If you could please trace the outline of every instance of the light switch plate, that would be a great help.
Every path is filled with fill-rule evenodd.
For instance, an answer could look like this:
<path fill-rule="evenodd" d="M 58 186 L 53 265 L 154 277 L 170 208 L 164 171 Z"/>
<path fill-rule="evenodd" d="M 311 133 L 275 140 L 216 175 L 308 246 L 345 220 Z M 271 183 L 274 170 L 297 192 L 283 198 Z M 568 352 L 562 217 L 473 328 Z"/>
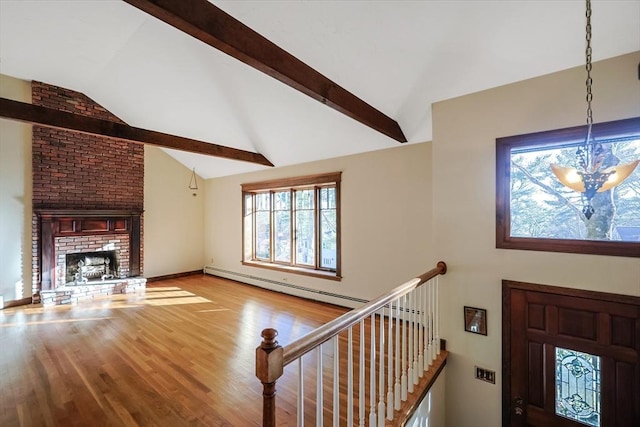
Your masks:
<path fill-rule="evenodd" d="M 475 378 L 493 384 L 495 384 L 496 376 L 494 371 L 484 368 L 476 366 L 475 367 Z"/>

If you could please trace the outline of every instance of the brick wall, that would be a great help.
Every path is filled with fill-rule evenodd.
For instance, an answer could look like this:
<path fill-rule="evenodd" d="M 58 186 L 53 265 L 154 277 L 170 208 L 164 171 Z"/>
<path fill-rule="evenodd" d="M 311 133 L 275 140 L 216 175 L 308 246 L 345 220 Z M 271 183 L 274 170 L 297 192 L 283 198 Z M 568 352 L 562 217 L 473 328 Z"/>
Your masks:
<path fill-rule="evenodd" d="M 93 136 L 72 131 L 68 131 L 33 125 L 33 209 L 70 209 L 143 210 L 144 198 L 144 148 L 142 144 L 132 143 L 106 137 Z M 121 120 L 83 94 L 67 89 L 34 81 L 32 85 L 32 100 L 33 104 L 91 117 L 123 123 Z M 38 221 L 34 213 L 33 222 L 33 293 L 39 292 L 39 278 Z M 141 274 L 143 263 L 143 248 L 141 248 Z"/>
<path fill-rule="evenodd" d="M 142 144 L 125 142 L 111 138 L 94 136 L 39 126 L 33 126 L 33 208 L 132 209 L 143 210 L 144 166 L 144 149 Z M 119 119 L 81 93 L 38 82 L 32 82 L 32 104 L 122 123 Z"/>
<path fill-rule="evenodd" d="M 59 237 L 55 239 L 55 252 L 57 260 L 57 266 L 59 271 L 56 272 L 56 286 L 60 286 L 65 284 L 66 259 L 66 255 L 81 252 L 116 251 L 117 258 L 120 262 L 115 273 L 116 277 L 127 277 L 129 273 L 129 237 L 126 233 L 118 235 L 81 236 L 67 237 Z"/>

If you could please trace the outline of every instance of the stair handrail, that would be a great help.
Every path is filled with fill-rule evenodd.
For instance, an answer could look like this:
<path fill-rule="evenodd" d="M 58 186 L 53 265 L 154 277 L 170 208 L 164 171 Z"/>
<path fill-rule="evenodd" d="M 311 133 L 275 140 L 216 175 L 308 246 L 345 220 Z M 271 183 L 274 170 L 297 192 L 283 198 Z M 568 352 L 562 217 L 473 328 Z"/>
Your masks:
<path fill-rule="evenodd" d="M 355 325 L 392 301 L 408 293 L 437 276 L 446 274 L 447 266 L 444 261 L 439 261 L 434 268 L 402 284 L 390 291 L 372 300 L 360 307 L 352 310 L 321 326 L 283 347 L 276 342 L 277 331 L 271 327 L 263 330 L 261 335 L 263 340 L 256 350 L 256 375 L 263 385 L 263 426 L 268 427 L 275 426 L 275 410 L 276 380 L 282 376 L 285 366 L 298 359 L 348 328 Z"/>
<path fill-rule="evenodd" d="M 410 280 L 360 307 L 352 310 L 306 334 L 284 347 L 283 358 L 283 367 L 287 365 L 340 333 L 380 309 L 384 307 L 391 301 L 410 292 L 412 290 L 438 275 L 446 273 L 446 263 L 440 260 L 435 268 L 415 278 Z"/>

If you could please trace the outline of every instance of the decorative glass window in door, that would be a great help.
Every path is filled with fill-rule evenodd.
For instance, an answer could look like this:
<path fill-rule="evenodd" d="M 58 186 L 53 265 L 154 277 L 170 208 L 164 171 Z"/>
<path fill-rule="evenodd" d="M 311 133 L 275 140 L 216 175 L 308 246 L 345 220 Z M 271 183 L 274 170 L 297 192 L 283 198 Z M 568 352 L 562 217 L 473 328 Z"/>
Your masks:
<path fill-rule="evenodd" d="M 601 388 L 600 367 L 600 357 L 580 352 L 562 348 L 556 348 L 556 360 L 555 364 L 556 380 L 556 414 L 590 426 L 600 427 Z"/>

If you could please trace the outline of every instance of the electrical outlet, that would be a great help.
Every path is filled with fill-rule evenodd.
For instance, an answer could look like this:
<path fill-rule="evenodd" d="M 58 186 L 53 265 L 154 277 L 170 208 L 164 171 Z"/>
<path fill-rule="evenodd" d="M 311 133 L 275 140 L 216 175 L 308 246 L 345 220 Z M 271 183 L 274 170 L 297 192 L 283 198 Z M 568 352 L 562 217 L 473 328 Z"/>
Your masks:
<path fill-rule="evenodd" d="M 475 378 L 493 384 L 495 384 L 496 379 L 495 378 L 495 371 L 490 370 L 482 367 L 475 366 Z"/>

